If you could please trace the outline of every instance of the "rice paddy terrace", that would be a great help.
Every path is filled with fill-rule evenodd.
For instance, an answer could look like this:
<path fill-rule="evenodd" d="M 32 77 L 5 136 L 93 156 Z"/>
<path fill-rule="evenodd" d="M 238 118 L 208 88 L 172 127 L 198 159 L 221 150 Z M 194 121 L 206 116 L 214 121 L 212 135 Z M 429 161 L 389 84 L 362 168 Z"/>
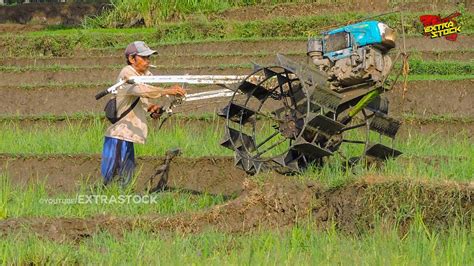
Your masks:
<path fill-rule="evenodd" d="M 176 114 L 158 131 L 159 121 L 150 121 L 149 139 L 146 145 L 136 145 L 138 172 L 128 195 L 143 195 L 149 178 L 161 163 L 166 150 L 180 146 L 183 154 L 171 163 L 168 190 L 158 194 L 160 204 L 151 206 L 92 204 L 44 204 L 44 198 L 64 199 L 93 194 L 112 196 L 125 193 L 117 187 L 107 190 L 100 187 L 100 157 L 104 132 L 108 124 L 103 115 L 104 100 L 96 101 L 93 95 L 114 83 L 119 71 L 124 65 L 123 49 L 132 40 L 145 40 L 160 53 L 151 62 L 158 67 L 151 70 L 155 75 L 214 74 L 250 74 L 253 62 L 263 65 L 272 63 L 278 52 L 300 61 L 306 61 L 306 39 L 309 30 L 319 32 L 309 21 L 313 18 L 318 23 L 333 24 L 391 10 L 391 6 L 383 5 L 357 9 L 342 4 L 337 8 L 325 3 L 276 5 L 272 8 L 252 6 L 208 14 L 204 22 L 191 16 L 171 19 L 158 28 L 52 30 L 45 27 L 3 25 L 0 35 L 0 99 L 0 173 L 1 179 L 0 232 L 4 257 L 0 261 L 81 263 L 85 260 L 104 261 L 94 255 L 99 245 L 108 260 L 129 261 L 139 257 L 142 250 L 147 261 L 152 261 L 153 247 L 163 252 L 163 262 L 215 261 L 228 253 L 229 263 L 243 263 L 232 249 L 254 257 L 249 262 L 276 262 L 277 258 L 290 263 L 307 263 L 319 261 L 349 263 L 368 261 L 381 263 L 395 261 L 410 263 L 420 262 L 415 249 L 431 245 L 440 254 L 437 263 L 470 264 L 474 262 L 474 237 L 472 229 L 474 189 L 474 41 L 471 6 L 465 6 L 463 31 L 454 42 L 421 36 L 416 19 L 419 14 L 455 9 L 443 1 L 438 4 L 408 4 L 406 48 L 409 55 L 410 71 L 407 90 L 404 94 L 401 82 L 396 83 L 392 91 L 387 92 L 391 115 L 401 120 L 402 126 L 394 145 L 405 154 L 378 167 L 341 167 L 343 159 L 336 156 L 321 168 L 314 167 L 297 176 L 284 176 L 271 172 L 250 176 L 233 166 L 232 152 L 219 146 L 225 123 L 214 114 L 227 103 L 226 99 L 184 104 L 176 108 Z M 387 260 L 378 260 L 378 252 L 362 255 L 363 251 L 371 249 L 370 239 L 383 244 L 385 237 L 391 245 L 408 245 L 403 249 L 387 253 Z M 121 239 L 133 256 L 112 255 L 113 239 Z M 265 257 L 269 250 L 259 246 L 266 241 L 274 244 L 282 240 L 273 260 Z M 188 93 L 212 90 L 214 86 L 188 86 Z M 131 244 L 140 239 L 151 242 L 150 248 L 136 247 Z M 460 245 L 444 245 L 434 241 L 436 236 Z M 433 256 L 420 251 L 427 264 L 433 262 Z M 293 30 L 269 32 L 276 25 L 282 29 L 290 25 Z M 173 254 L 167 244 L 182 251 L 184 257 Z M 202 245 L 201 255 L 186 246 Z M 203 32 L 218 24 L 222 32 Z M 353 257 L 347 255 L 335 245 L 346 246 Z M 388 22 L 397 21 L 397 14 L 388 18 Z M 406 260 L 396 257 L 404 253 L 409 254 Z M 79 245 L 84 248 L 79 251 L 70 251 Z M 332 246 L 334 256 L 326 257 Z M 328 12 L 336 13 L 333 17 L 327 17 Z M 400 37 L 396 45 L 403 45 Z"/>

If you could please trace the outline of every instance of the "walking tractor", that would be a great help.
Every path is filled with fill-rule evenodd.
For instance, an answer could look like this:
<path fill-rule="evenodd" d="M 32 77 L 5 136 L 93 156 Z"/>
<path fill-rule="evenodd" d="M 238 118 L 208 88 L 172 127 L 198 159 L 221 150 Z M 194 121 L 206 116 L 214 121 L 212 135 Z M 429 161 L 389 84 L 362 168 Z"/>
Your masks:
<path fill-rule="evenodd" d="M 400 126 L 400 122 L 388 116 L 388 101 L 382 94 L 392 88 L 387 85 L 387 79 L 393 68 L 393 64 L 388 52 L 395 48 L 395 31 L 383 23 L 376 21 L 364 21 L 323 32 L 322 38 L 310 38 L 307 44 L 307 62 L 297 62 L 278 53 L 275 65 L 263 66 L 255 65 L 253 73 L 245 77 L 235 76 L 206 76 L 201 83 L 212 84 L 227 84 L 228 89 L 214 91 L 198 94 L 188 94 L 182 101 L 205 99 L 216 97 L 230 97 L 230 101 L 218 114 L 225 119 L 225 136 L 220 145 L 235 151 L 235 165 L 252 175 L 264 169 L 295 172 L 302 171 L 311 164 L 322 165 L 324 158 L 338 153 L 351 164 L 366 158 L 382 160 L 398 156 L 402 153 L 393 148 L 393 140 Z M 358 156 L 347 158 L 340 148 L 342 144 L 360 145 Z M 137 77 L 135 82 L 156 83 L 173 82 L 166 76 Z M 184 83 L 196 83 L 200 76 L 172 76 Z"/>

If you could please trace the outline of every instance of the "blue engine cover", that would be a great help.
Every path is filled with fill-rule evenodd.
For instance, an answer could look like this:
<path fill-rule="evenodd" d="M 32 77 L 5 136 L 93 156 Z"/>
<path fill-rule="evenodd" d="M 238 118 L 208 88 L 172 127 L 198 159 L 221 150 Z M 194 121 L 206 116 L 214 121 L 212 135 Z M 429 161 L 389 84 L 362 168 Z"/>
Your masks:
<path fill-rule="evenodd" d="M 382 43 L 382 36 L 378 26 L 379 22 L 377 21 L 366 21 L 354 24 L 328 31 L 323 33 L 323 55 L 333 61 L 350 56 L 354 40 L 358 47 L 362 47 L 367 45 L 380 44 Z M 340 39 L 338 45 L 332 45 L 333 39 L 338 39 L 346 38 L 346 44 L 342 45 Z M 343 49 L 338 49 L 334 47 L 340 47 Z M 331 47 L 335 49 L 330 50 Z"/>

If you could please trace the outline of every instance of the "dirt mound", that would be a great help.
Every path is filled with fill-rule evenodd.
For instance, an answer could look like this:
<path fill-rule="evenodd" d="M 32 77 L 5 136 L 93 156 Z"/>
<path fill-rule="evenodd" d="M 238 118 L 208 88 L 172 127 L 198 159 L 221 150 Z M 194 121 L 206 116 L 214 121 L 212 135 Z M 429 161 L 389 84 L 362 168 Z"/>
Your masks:
<path fill-rule="evenodd" d="M 58 241 L 78 241 L 105 230 L 115 235 L 121 235 L 124 230 L 142 229 L 151 232 L 176 231 L 184 233 L 196 233 L 208 230 L 216 230 L 233 233 L 248 232 L 260 229 L 284 229 L 301 221 L 312 221 L 321 229 L 334 224 L 338 230 L 357 234 L 371 229 L 377 222 L 377 217 L 382 218 L 382 222 L 398 225 L 404 232 L 418 215 L 428 228 L 446 228 L 458 222 L 464 222 L 468 227 L 473 216 L 474 206 L 474 184 L 448 183 L 431 183 L 399 179 L 391 180 L 369 177 L 337 188 L 327 189 L 315 184 L 303 184 L 290 178 L 271 178 L 263 186 L 249 180 L 245 181 L 245 189 L 241 196 L 233 200 L 205 211 L 194 213 L 184 213 L 169 217 L 145 216 L 134 218 L 123 218 L 108 216 L 100 216 L 86 219 L 70 218 L 24 218 L 10 219 L 0 222 L 0 235 L 25 232 L 30 230 L 43 237 Z"/>
<path fill-rule="evenodd" d="M 288 177 L 271 178 L 271 180 L 261 186 L 246 179 L 244 191 L 240 197 L 234 200 L 200 213 L 190 214 L 185 213 L 177 216 L 158 220 L 153 224 L 152 231 L 171 231 L 176 230 L 188 233 L 193 233 L 202 231 L 206 229 L 216 229 L 221 231 L 237 233 L 238 232 L 247 232 L 254 229 L 265 228 L 278 229 L 293 225 L 299 220 L 308 216 L 317 188 L 316 186 L 301 184 Z"/>

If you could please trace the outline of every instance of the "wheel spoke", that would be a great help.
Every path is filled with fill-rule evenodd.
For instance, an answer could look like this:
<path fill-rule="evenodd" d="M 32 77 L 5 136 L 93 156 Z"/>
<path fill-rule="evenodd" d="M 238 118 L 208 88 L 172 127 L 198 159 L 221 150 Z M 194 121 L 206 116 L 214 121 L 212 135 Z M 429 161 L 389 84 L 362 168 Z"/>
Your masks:
<path fill-rule="evenodd" d="M 257 149 L 267 142 L 280 133 L 279 131 L 276 131 L 256 146 L 256 150 Z"/>
<path fill-rule="evenodd" d="M 275 147 L 279 145 L 287 140 L 286 138 L 283 138 L 277 142 L 273 144 L 269 147 L 266 149 L 262 151 L 257 153 L 254 157 L 258 157 L 267 152 Z"/>

